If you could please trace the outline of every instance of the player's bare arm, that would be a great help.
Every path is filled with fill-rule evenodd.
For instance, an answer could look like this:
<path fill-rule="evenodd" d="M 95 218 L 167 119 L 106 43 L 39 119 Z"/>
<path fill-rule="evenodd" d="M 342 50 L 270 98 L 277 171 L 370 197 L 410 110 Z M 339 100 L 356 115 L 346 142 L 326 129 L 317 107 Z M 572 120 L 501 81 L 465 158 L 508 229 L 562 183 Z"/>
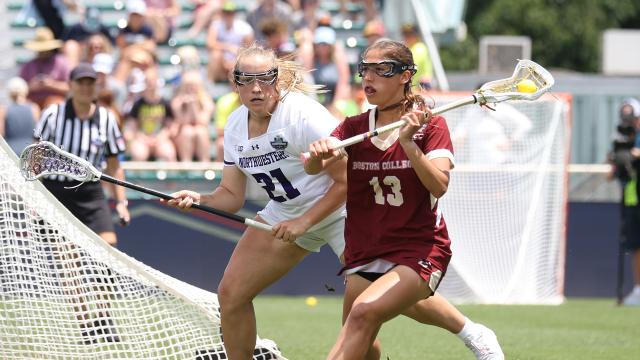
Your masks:
<path fill-rule="evenodd" d="M 290 242 L 295 241 L 297 237 L 303 234 L 309 229 L 343 205 L 346 200 L 347 185 L 346 178 L 346 158 L 335 159 L 326 167 L 326 171 L 334 181 L 323 197 L 312 207 L 300 217 L 277 224 L 273 227 L 275 237 Z"/>
<path fill-rule="evenodd" d="M 220 184 L 211 194 L 200 194 L 194 191 L 184 190 L 171 194 L 176 199 L 167 201 L 167 204 L 185 210 L 189 208 L 195 203 L 197 203 L 215 208 L 221 210 L 234 213 L 240 210 L 244 204 L 246 187 L 246 177 L 236 166 L 225 166 L 223 170 L 222 179 Z"/>

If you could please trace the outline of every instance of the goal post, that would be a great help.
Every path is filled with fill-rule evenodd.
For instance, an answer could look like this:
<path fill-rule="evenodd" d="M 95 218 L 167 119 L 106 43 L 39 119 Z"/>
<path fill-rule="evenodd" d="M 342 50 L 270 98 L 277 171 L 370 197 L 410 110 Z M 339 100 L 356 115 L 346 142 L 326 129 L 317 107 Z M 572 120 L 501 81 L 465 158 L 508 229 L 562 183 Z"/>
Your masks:
<path fill-rule="evenodd" d="M 111 247 L 79 221 L 37 181 L 27 182 L 21 176 L 16 156 L 0 136 L 0 359 L 202 359 L 226 359 L 220 329 L 219 308 L 216 295 L 185 283 L 151 268 Z M 254 360 L 285 359 L 272 341 L 258 338 Z"/>
<path fill-rule="evenodd" d="M 563 302 L 565 244 L 567 222 L 568 170 L 571 122 L 571 100 L 568 94 L 547 94 L 534 102 L 512 102 L 496 104 L 494 110 L 472 106 L 451 111 L 445 114 L 453 143 L 456 163 L 451 175 L 449 190 L 440 203 L 452 243 L 453 257 L 439 291 L 454 303 L 532 304 L 557 304 Z M 435 95 L 437 105 L 450 101 L 448 97 Z"/>

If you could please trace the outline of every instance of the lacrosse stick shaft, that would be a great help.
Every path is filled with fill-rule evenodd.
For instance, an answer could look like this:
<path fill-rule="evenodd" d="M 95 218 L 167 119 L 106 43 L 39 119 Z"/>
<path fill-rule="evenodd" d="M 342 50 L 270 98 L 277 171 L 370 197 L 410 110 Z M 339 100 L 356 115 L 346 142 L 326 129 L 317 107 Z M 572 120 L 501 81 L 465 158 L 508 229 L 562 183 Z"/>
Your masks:
<path fill-rule="evenodd" d="M 403 126 L 406 122 L 404 120 L 400 120 L 375 129 L 366 133 L 360 134 L 344 140 L 335 143 L 333 148 L 337 150 L 359 143 L 367 139 L 375 137 Z M 461 99 L 439 107 L 435 108 L 431 111 L 432 115 L 438 115 L 450 110 L 466 105 L 478 102 L 476 94 L 469 97 Z M 310 157 L 310 152 L 305 152 L 300 155 L 304 162 Z"/>
<path fill-rule="evenodd" d="M 271 232 L 273 228 L 269 225 L 228 212 L 223 211 L 203 205 L 197 204 L 193 204 L 192 207 L 197 209 L 238 222 L 245 224 L 245 225 Z M 165 200 L 172 200 L 174 198 L 168 194 L 164 193 L 138 185 L 124 181 L 118 179 L 105 174 L 100 174 L 100 180 L 101 180 L 138 191 L 161 198 Z"/>

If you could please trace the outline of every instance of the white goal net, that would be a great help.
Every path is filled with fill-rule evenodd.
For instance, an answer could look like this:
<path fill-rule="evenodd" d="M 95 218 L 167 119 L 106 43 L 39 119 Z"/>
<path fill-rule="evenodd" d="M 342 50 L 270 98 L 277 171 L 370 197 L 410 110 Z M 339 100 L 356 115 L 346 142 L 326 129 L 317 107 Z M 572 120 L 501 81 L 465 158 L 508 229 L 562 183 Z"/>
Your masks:
<path fill-rule="evenodd" d="M 537 101 L 501 103 L 495 106 L 495 110 L 470 106 L 445 113 L 454 145 L 456 168 L 452 171 L 450 187 L 441 204 L 452 242 L 453 258 L 439 291 L 454 303 L 473 303 L 556 304 L 563 301 L 564 251 L 566 233 L 568 165 L 570 144 L 570 104 L 566 97 L 546 95 Z M 439 106 L 448 99 L 436 98 Z"/>
<path fill-rule="evenodd" d="M 192 286 L 161 273 L 110 247 L 75 218 L 38 182 L 25 182 L 18 169 L 17 158 L 0 136 L 0 359 L 226 359 L 220 329 L 218 305 L 216 295 Z M 284 359 L 272 341 L 258 338 L 254 360 Z"/>

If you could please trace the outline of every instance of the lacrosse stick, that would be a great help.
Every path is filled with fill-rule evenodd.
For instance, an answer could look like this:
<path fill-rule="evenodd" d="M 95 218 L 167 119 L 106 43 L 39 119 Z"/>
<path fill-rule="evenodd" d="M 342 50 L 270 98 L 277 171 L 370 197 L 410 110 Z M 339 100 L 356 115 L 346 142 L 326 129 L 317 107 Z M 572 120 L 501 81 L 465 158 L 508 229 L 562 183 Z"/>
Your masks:
<path fill-rule="evenodd" d="M 75 155 L 62 150 L 52 143 L 44 141 L 25 147 L 20 156 L 20 169 L 23 176 L 29 182 L 48 175 L 59 175 L 82 182 L 95 182 L 101 180 L 155 196 L 169 201 L 175 198 L 167 194 L 135 184 L 120 180 L 102 173 L 87 161 Z M 273 229 L 269 225 L 231 213 L 194 203 L 192 207 L 203 211 L 270 232 Z"/>
<path fill-rule="evenodd" d="M 483 85 L 473 95 L 430 110 L 433 115 L 438 115 L 448 111 L 454 109 L 471 104 L 478 104 L 481 106 L 491 103 L 497 103 L 509 100 L 521 100 L 532 101 L 537 99 L 549 90 L 554 85 L 554 79 L 552 75 L 541 66 L 534 62 L 529 60 L 520 60 L 517 64 L 512 76 L 508 78 L 489 82 Z M 399 120 L 366 133 L 360 134 L 333 144 L 333 149 L 338 150 L 401 127 L 405 124 L 405 120 Z M 301 158 L 305 163 L 310 157 L 309 152 L 305 152 L 301 154 Z"/>

